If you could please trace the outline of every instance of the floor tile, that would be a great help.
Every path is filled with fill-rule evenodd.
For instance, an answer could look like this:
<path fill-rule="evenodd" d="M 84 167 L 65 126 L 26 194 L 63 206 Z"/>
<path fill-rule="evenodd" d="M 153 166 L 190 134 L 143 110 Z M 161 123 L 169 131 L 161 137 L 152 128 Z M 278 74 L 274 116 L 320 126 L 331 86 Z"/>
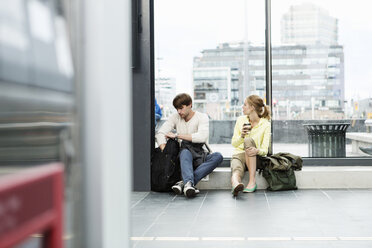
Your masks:
<path fill-rule="evenodd" d="M 275 247 L 309 247 L 313 248 L 332 247 L 372 247 L 372 241 L 359 240 L 349 241 L 340 240 L 339 237 L 372 237 L 372 190 L 368 189 L 339 189 L 316 190 L 305 190 L 274 192 L 260 190 L 253 194 L 239 194 L 237 198 L 232 196 L 229 190 L 204 190 L 194 198 L 188 199 L 182 195 L 178 196 L 173 193 L 133 192 L 131 217 L 132 225 L 132 237 L 154 237 L 154 241 L 140 241 L 132 242 L 133 247 L 218 247 Z M 271 241 L 279 237 L 286 239 L 286 241 L 279 240 Z M 220 239 L 240 239 L 227 241 Z"/>

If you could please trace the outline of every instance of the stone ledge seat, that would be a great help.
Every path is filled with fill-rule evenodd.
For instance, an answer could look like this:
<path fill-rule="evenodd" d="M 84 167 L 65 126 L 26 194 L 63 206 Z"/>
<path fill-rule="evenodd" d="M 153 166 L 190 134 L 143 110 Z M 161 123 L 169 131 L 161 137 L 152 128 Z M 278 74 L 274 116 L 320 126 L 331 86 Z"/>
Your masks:
<path fill-rule="evenodd" d="M 371 166 L 307 166 L 303 167 L 302 171 L 297 171 L 295 172 L 298 189 L 308 189 L 331 188 L 372 188 L 372 163 Z M 230 168 L 218 167 L 205 179 L 204 179 L 198 183 L 197 187 L 201 189 L 231 189 L 231 173 Z M 267 189 L 267 184 L 265 180 L 262 176 L 257 174 L 256 177 L 258 189 Z M 243 182 L 246 185 L 248 181 L 248 173 L 246 173 Z"/>

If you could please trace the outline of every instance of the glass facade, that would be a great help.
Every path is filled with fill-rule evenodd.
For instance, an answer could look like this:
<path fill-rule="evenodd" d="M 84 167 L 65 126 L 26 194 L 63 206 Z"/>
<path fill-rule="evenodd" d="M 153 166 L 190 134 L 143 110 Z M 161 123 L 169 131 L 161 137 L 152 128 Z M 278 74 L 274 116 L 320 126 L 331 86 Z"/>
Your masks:
<path fill-rule="evenodd" d="M 323 1 L 314 0 L 309 3 L 302 1 L 272 1 L 271 11 L 272 55 L 271 59 L 272 67 L 272 94 L 273 152 L 288 151 L 304 157 L 328 157 L 327 152 L 322 155 L 311 153 L 311 139 L 307 124 L 312 124 L 327 127 L 339 127 L 331 125 L 347 123 L 347 127 L 344 138 L 345 157 L 368 156 L 358 148 L 372 146 L 372 138 L 365 123 L 366 119 L 372 118 L 371 95 L 367 65 L 370 51 L 361 45 L 372 40 L 372 26 L 361 4 L 359 16 L 348 12 L 350 3 L 342 3 L 342 8 L 334 8 L 335 2 L 331 0 Z M 198 50 L 189 49 L 192 64 L 187 68 L 189 76 L 188 92 L 194 97 L 194 109 L 209 114 L 212 129 L 210 139 L 213 150 L 223 151 L 225 157 L 229 157 L 230 144 L 233 125 L 237 117 L 241 115 L 241 106 L 248 95 L 257 94 L 266 100 L 266 67 L 264 37 L 265 26 L 263 21 L 265 14 L 264 5 L 248 6 L 246 2 L 237 1 L 234 11 L 228 11 L 231 3 L 224 3 L 226 10 L 219 12 L 221 18 L 214 19 L 217 26 L 223 27 L 220 31 L 209 26 L 209 35 L 216 38 L 214 43 L 205 42 L 202 35 L 200 37 L 189 35 L 191 41 L 179 40 L 182 44 L 198 44 Z M 209 18 L 199 19 L 197 13 L 194 20 L 199 26 L 194 26 L 192 31 L 181 29 L 186 33 L 201 33 L 207 31 L 203 28 L 209 25 Z M 356 21 L 363 32 L 359 32 L 363 39 L 363 43 L 353 38 Z M 241 33 L 241 37 L 233 39 L 229 35 L 229 28 Z M 155 33 L 158 28 L 163 29 L 161 18 L 155 19 Z M 231 16 L 237 17 L 244 22 L 243 28 L 240 22 L 228 22 Z M 326 149 L 334 149 L 331 141 L 323 141 Z M 181 55 L 174 46 L 167 49 Z M 361 140 L 358 135 L 369 138 L 367 143 Z M 182 76 L 177 76 L 177 92 L 180 92 L 178 80 Z M 236 11 L 240 6 L 244 11 Z M 333 137 L 325 135 L 329 140 Z M 159 43 L 165 42 L 158 38 Z"/>
<path fill-rule="evenodd" d="M 226 43 L 217 48 L 202 51 L 202 56 L 194 58 L 193 73 L 193 78 L 194 98 L 198 110 L 206 113 L 214 120 L 232 120 L 239 116 L 241 112 L 240 106 L 244 98 L 243 92 L 244 80 L 244 59 L 243 44 L 234 44 L 230 45 Z"/>
<path fill-rule="evenodd" d="M 333 157 L 349 157 L 368 156 L 361 152 L 359 147 L 372 145 L 365 143 L 361 143 L 357 136 L 361 134 L 367 137 L 371 134 L 366 133 L 365 118 L 356 112 L 355 106 L 351 107 L 353 101 L 362 95 L 362 91 L 351 92 L 353 84 L 363 85 L 354 80 L 358 78 L 367 79 L 367 74 L 359 70 L 355 70 L 354 63 L 359 64 L 362 60 L 354 60 L 353 57 L 361 53 L 357 51 L 353 55 L 350 50 L 350 46 L 356 45 L 355 40 L 346 38 L 351 35 L 348 25 L 352 18 L 362 19 L 347 11 L 350 6 L 345 2 L 341 8 L 334 9 L 334 0 L 322 1 L 314 0 L 310 2 L 300 1 L 293 3 L 284 1 L 272 2 L 272 16 L 281 20 L 280 25 L 273 21 L 272 36 L 273 44 L 272 74 L 273 122 L 273 151 L 278 152 L 285 148 L 304 157 L 320 158 Z M 372 32 L 367 21 L 360 24 L 370 36 Z M 285 9 L 284 13 L 278 10 Z M 364 53 L 368 53 L 367 49 Z"/>
<path fill-rule="evenodd" d="M 313 104 L 318 108 L 328 109 L 335 118 L 340 118 L 338 113 L 342 112 L 344 101 L 344 55 L 342 46 L 310 45 L 274 46 L 272 64 L 274 106 L 273 113 L 276 119 L 307 119 Z M 244 42 L 237 45 L 225 43 L 215 49 L 202 51 L 202 56 L 194 59 L 193 77 L 195 102 L 202 103 L 198 105 L 200 110 L 206 112 L 215 120 L 227 120 L 236 118 L 236 114 L 241 113 L 239 108 L 247 94 L 239 94 L 245 82 L 244 77 Z M 263 55 L 265 46 L 248 46 L 248 89 L 261 97 L 265 97 L 265 59 Z M 235 109 L 240 113 L 230 114 L 230 106 Z M 212 105 L 217 107 L 212 109 Z M 222 65 L 226 67 L 218 67 Z"/>

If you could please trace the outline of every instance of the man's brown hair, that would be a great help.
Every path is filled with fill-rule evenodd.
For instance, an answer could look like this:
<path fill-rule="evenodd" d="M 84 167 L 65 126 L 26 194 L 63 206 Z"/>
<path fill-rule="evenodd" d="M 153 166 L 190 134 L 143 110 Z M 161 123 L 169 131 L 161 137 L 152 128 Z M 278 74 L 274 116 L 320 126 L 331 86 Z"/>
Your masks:
<path fill-rule="evenodd" d="M 182 94 L 178 94 L 173 100 L 173 106 L 177 109 L 181 109 L 183 105 L 189 106 L 188 105 L 192 104 L 192 100 L 190 96 L 191 95 L 189 95 L 185 93 L 180 93 Z"/>

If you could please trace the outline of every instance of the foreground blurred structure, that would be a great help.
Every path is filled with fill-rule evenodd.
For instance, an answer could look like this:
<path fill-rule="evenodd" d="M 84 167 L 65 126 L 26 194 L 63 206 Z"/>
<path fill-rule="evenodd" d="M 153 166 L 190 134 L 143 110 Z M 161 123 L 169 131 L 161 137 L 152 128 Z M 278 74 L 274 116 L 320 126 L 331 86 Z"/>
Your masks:
<path fill-rule="evenodd" d="M 270 235 L 286 234 L 290 242 L 309 234 L 305 225 L 310 223 L 317 242 L 330 237 L 331 241 L 342 241 L 352 238 L 372 243 L 368 213 L 371 203 L 364 198 L 370 196 L 372 171 L 370 157 L 336 158 L 304 158 L 304 173 L 299 174 L 298 186 L 316 190 L 270 194 L 262 188 L 266 187 L 261 180 L 258 193 L 241 199 L 230 198 L 229 168 L 230 158 L 226 155 L 223 168 L 217 168 L 210 177 L 202 181 L 200 197 L 187 201 L 172 194 L 150 193 L 151 154 L 154 148 L 154 97 L 165 92 L 168 99 L 175 90 L 174 83 L 178 80 L 163 74 L 155 77 L 154 34 L 154 1 L 130 0 L 2 0 L 0 5 L 0 185 L 6 181 L 5 177 L 29 173 L 28 169 L 58 161 L 64 172 L 64 192 L 55 195 L 63 199 L 63 235 L 59 235 L 64 247 L 90 248 L 135 247 L 190 247 L 188 240 L 195 240 L 209 247 L 204 241 L 223 239 L 222 232 L 234 218 L 233 210 L 260 209 L 262 214 L 251 211 L 238 223 L 231 223 L 232 230 L 245 230 L 247 223 L 257 224 L 258 231 L 270 229 L 265 238 L 270 240 Z M 271 80 L 271 62 L 276 60 L 279 66 L 287 66 L 279 57 L 281 52 L 312 51 L 312 46 L 290 46 L 272 50 L 274 55 L 271 59 L 270 30 L 270 1 L 266 0 L 267 41 L 265 47 L 246 46 L 244 53 L 258 52 L 260 59 L 245 61 L 246 69 L 252 66 L 260 67 L 260 72 L 254 77 L 262 93 L 276 80 Z M 292 109 L 280 105 L 277 101 L 277 117 L 273 131 L 273 140 L 293 151 L 293 145 L 299 150 L 307 150 L 302 119 L 286 120 Z M 230 140 L 234 120 L 211 120 L 210 141 L 217 150 L 231 151 L 226 145 Z M 275 232 L 274 227 L 279 231 L 282 218 L 274 224 L 261 216 L 291 218 L 283 213 L 282 202 L 291 209 L 306 209 L 296 213 L 293 223 L 299 218 L 304 221 L 297 234 Z M 50 236 L 43 230 L 31 235 L 20 247 L 41 247 Z M 327 49 L 336 49 L 331 68 L 342 67 L 343 47 L 327 45 Z M 202 231 L 193 237 L 193 227 L 201 223 L 203 228 L 213 227 L 212 233 Z M 349 225 L 352 237 L 347 237 L 345 232 L 327 232 L 331 229 Z M 362 120 L 353 120 L 350 128 L 357 133 L 366 127 L 359 124 Z M 318 105 L 332 104 L 338 108 L 345 103 L 324 98 Z M 240 236 L 246 242 L 258 237 L 248 231 Z M 209 87 L 209 80 L 195 84 L 201 87 L 200 96 L 205 96 L 202 87 Z M 217 94 L 206 97 L 206 101 L 216 102 L 221 97 Z M 236 84 L 237 70 L 231 70 L 231 84 Z M 239 110 L 230 106 L 228 118 L 235 116 Z M 50 196 L 41 192 L 36 199 L 50 200 Z M 164 106 L 165 117 L 173 111 L 172 106 Z M 270 91 L 266 90 L 267 105 L 272 103 Z M 201 76 L 206 72 L 204 67 L 194 71 Z M 327 225 L 327 214 L 336 214 L 331 216 L 332 225 Z M 187 224 L 186 228 L 173 228 L 181 222 Z M 360 137 L 345 137 L 355 143 Z M 33 204 L 43 202 L 35 200 L 27 208 L 32 210 Z M 355 230 L 363 230 L 359 239 Z M 234 92 L 229 100 L 238 99 Z M 229 46 L 213 52 L 224 52 Z M 178 238 L 182 241 L 175 243 L 169 242 Z M 339 246 L 344 242 L 337 242 L 330 245 Z M 10 217 L 0 213 L 0 219 Z M 330 186 L 334 191 L 323 191 Z M 245 86 L 245 95 L 251 89 Z M 0 243 L 8 238 L 4 234 Z M 162 239 L 168 243 L 154 242 Z M 155 88 L 155 82 L 159 87 L 159 93 Z M 340 205 L 346 207 L 338 212 Z M 360 209 L 356 203 L 364 204 Z M 10 204 L 17 207 L 17 201 Z M 350 218 L 342 219 L 348 213 Z M 288 65 L 287 71 L 294 69 Z M 353 103 L 354 109 L 360 105 Z M 225 102 L 221 107 L 229 107 Z M 287 246 L 280 242 L 277 246 Z M 317 232 L 319 226 L 323 232 Z"/>
<path fill-rule="evenodd" d="M 129 222 L 128 223 L 131 161 L 131 117 L 122 113 L 131 113 L 130 52 L 130 1 L 97 1 L 93 3 L 82 0 L 77 1 L 61 0 L 3 0 L 0 5 L 0 175 L 11 174 L 20 174 L 28 172 L 27 168 L 58 161 L 63 163 L 65 187 L 60 198 L 64 197 L 64 231 L 57 236 L 64 242 L 64 247 L 115 247 L 128 245 Z M 39 247 L 41 240 L 48 239 L 46 233 L 35 233 L 22 247 Z M 121 22 L 121 32 L 105 28 Z M 28 202 L 24 207 L 32 209 L 34 203 Z M 0 244 L 5 244 L 6 235 L 2 235 Z M 49 196 L 39 191 L 47 200 Z"/>

